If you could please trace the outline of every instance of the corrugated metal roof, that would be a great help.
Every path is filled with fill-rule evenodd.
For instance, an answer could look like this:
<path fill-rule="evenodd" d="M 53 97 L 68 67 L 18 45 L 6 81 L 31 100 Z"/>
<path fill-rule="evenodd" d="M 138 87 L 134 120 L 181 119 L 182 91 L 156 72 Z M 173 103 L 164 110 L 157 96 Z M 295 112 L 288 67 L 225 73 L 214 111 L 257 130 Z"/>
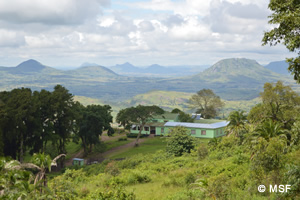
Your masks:
<path fill-rule="evenodd" d="M 73 160 L 80 161 L 84 161 L 84 159 L 78 158 L 73 158 Z"/>
<path fill-rule="evenodd" d="M 219 128 L 227 126 L 227 124 L 230 122 L 224 121 L 220 122 L 211 124 L 195 123 L 176 122 L 169 122 L 165 123 L 165 126 L 173 127 L 180 126 L 191 128 L 197 128 L 214 129 Z"/>

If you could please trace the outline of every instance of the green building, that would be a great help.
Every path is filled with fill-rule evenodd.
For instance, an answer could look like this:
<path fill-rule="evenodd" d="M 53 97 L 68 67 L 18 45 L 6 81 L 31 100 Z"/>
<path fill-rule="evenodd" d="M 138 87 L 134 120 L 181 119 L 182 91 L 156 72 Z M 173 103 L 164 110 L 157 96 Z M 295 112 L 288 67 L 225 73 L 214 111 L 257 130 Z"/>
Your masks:
<path fill-rule="evenodd" d="M 84 164 L 84 159 L 78 158 L 73 158 L 72 161 L 73 159 L 72 165 L 76 165 L 83 166 Z"/>
<path fill-rule="evenodd" d="M 165 112 L 164 114 L 155 116 L 154 115 L 153 119 L 148 122 L 145 126 L 141 133 L 145 135 L 153 134 L 157 135 L 156 132 L 161 130 L 159 129 L 165 126 L 163 125 L 167 122 L 176 122 L 180 121 L 178 119 L 179 114 L 175 113 L 173 113 Z M 140 127 L 137 125 L 133 125 L 131 128 L 130 132 L 134 134 L 138 134 L 140 130 Z"/>
<path fill-rule="evenodd" d="M 228 123 L 228 122 L 223 120 L 207 119 L 201 119 L 199 115 L 195 116 L 195 121 L 192 123 L 183 122 L 179 122 L 178 118 L 178 114 L 170 113 L 166 112 L 166 113 L 162 115 L 156 116 L 150 121 L 145 126 L 141 133 L 146 135 L 150 134 L 159 135 L 165 135 L 173 128 L 177 126 L 181 126 L 187 128 L 190 132 L 192 136 L 202 138 L 211 138 L 220 137 L 226 135 L 224 130 Z M 140 129 L 139 125 L 133 125 L 131 129 L 131 133 L 138 134 Z"/>

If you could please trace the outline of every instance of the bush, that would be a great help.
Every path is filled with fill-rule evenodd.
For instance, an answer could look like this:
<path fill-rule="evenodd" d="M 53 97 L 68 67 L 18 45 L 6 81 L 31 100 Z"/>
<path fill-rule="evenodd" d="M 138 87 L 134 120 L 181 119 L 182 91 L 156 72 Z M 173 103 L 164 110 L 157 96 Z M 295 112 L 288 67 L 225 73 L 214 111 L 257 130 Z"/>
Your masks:
<path fill-rule="evenodd" d="M 105 173 L 107 173 L 113 176 L 117 176 L 120 172 L 117 166 L 115 161 L 113 161 L 107 164 L 105 169 Z"/>
<path fill-rule="evenodd" d="M 201 144 L 198 148 L 197 151 L 198 159 L 201 160 L 205 158 L 208 154 L 208 150 L 205 144 Z"/>
<path fill-rule="evenodd" d="M 137 138 L 138 134 L 130 133 L 129 133 L 125 135 L 129 138 Z M 141 134 L 140 138 L 148 137 L 150 135 L 142 134 Z"/>
<path fill-rule="evenodd" d="M 189 136 L 188 131 L 186 128 L 182 127 L 179 126 L 179 127 L 172 128 L 168 136 L 170 137 L 168 138 L 167 139 L 167 145 L 166 150 L 169 154 L 177 156 L 182 156 L 184 152 L 185 153 L 191 153 L 191 150 L 193 150 L 195 146 L 195 142 L 194 138 L 190 135 Z"/>
<path fill-rule="evenodd" d="M 127 176 L 126 184 L 133 184 L 142 183 L 146 183 L 151 181 L 151 178 L 146 174 L 145 173 L 138 170 L 133 170 L 135 171 L 130 172 Z"/>
<path fill-rule="evenodd" d="M 121 137 L 117 140 L 120 141 L 127 141 L 127 136 L 123 137 Z"/>
<path fill-rule="evenodd" d="M 105 191 L 101 191 L 99 190 L 94 193 L 93 193 L 86 199 L 90 199 L 107 200 L 135 200 L 136 198 L 135 194 L 132 192 L 128 192 L 121 186 L 114 186 L 114 188 Z"/>

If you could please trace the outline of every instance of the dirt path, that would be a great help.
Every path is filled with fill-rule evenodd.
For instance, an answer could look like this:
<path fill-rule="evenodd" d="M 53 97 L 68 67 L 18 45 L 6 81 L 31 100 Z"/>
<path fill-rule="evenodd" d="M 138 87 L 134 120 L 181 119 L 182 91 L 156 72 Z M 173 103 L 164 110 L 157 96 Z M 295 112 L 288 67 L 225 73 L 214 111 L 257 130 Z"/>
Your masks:
<path fill-rule="evenodd" d="M 125 149 L 130 147 L 134 147 L 136 140 L 135 138 L 132 142 L 126 144 L 121 146 L 115 147 L 101 154 L 102 157 L 105 158 L 110 154 L 111 154 L 118 151 L 122 149 Z M 146 140 L 142 138 L 140 140 L 139 138 L 138 144 L 140 144 L 144 142 Z"/>
<path fill-rule="evenodd" d="M 80 151 L 71 156 L 71 158 L 65 161 L 65 166 L 71 166 L 72 164 L 73 158 L 82 158 L 84 153 L 84 151 L 82 148 Z M 101 138 L 101 140 L 102 142 L 109 141 L 123 137 L 125 136 L 123 135 L 119 135 L 114 137 L 110 137 L 106 135 L 102 135 Z"/>
<path fill-rule="evenodd" d="M 100 154 L 95 155 L 91 158 L 87 159 L 90 161 L 88 162 L 94 161 L 101 162 L 109 155 L 118 151 L 122 149 L 125 149 L 130 147 L 134 147 L 136 139 L 133 139 L 132 142 L 126 144 L 121 146 L 115 147 L 103 153 L 98 153 Z M 80 151 L 73 155 L 72 156 L 71 158 L 65 161 L 65 166 L 71 166 L 72 164 L 72 159 L 75 158 L 82 158 L 83 156 L 84 151 L 82 148 Z M 113 137 L 111 137 L 104 135 L 101 136 L 101 141 L 109 141 L 114 140 L 119 138 L 124 137 L 124 135 L 120 135 Z M 142 138 L 140 138 L 138 142 L 138 144 L 139 144 L 143 143 L 146 139 Z M 154 135 L 150 135 L 148 138 L 154 137 Z"/>

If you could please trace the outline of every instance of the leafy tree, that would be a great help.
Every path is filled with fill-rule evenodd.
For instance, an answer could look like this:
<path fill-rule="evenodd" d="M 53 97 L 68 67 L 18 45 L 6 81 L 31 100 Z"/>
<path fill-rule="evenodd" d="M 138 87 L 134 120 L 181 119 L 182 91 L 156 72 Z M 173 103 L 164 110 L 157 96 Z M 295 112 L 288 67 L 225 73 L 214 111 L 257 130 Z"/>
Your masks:
<path fill-rule="evenodd" d="M 180 122 L 192 122 L 190 123 L 194 122 L 194 118 L 193 118 L 188 114 L 185 113 L 181 111 L 180 113 L 179 111 L 179 115 L 178 118 Z"/>
<path fill-rule="evenodd" d="M 193 137 L 188 133 L 188 129 L 187 129 L 184 127 L 179 126 L 174 128 L 173 128 L 169 131 L 167 140 L 167 144 L 166 151 L 171 154 L 176 156 L 180 156 L 184 154 L 182 153 L 191 153 L 191 149 L 192 151 L 195 147 L 195 141 Z"/>
<path fill-rule="evenodd" d="M 76 111 L 75 103 L 74 103 L 72 94 L 70 94 L 68 90 L 60 85 L 55 86 L 50 98 L 50 105 L 53 112 L 54 113 L 49 119 L 53 125 L 53 133 L 51 138 L 53 143 L 57 148 L 57 154 L 65 154 L 66 152 L 65 146 L 71 137 L 71 133 L 75 132 L 76 122 L 76 118 L 78 114 Z M 63 166 L 63 159 L 61 159 L 60 165 Z"/>
<path fill-rule="evenodd" d="M 81 106 L 81 113 L 82 117 L 79 122 L 79 131 L 77 132 L 77 136 L 81 138 L 85 153 L 88 153 L 88 146 L 90 147 L 89 150 L 90 152 L 92 149 L 92 145 L 97 144 L 100 142 L 99 138 L 104 130 L 108 130 L 108 134 L 111 134 L 113 130 L 110 124 L 111 123 L 112 123 L 111 107 L 108 105 L 100 106 L 102 105 L 88 105 L 87 107 Z"/>
<path fill-rule="evenodd" d="M 251 168 L 253 171 L 253 173 L 257 173 L 258 170 L 261 169 L 266 173 L 273 171 L 277 172 L 276 173 L 274 182 L 276 183 L 274 184 L 279 184 L 279 180 L 278 179 L 280 176 L 279 170 L 284 166 L 285 162 L 285 156 L 284 151 L 285 153 L 286 142 L 279 137 L 275 137 L 271 138 L 270 139 L 268 143 L 264 138 L 260 137 L 257 144 L 255 146 L 253 155 L 251 157 L 252 162 L 251 164 Z"/>
<path fill-rule="evenodd" d="M 1 115 L 0 124 L 2 129 L 4 144 L 4 154 L 9 155 L 16 159 L 17 157 L 22 163 L 24 153 L 26 148 L 31 146 L 29 138 L 33 137 L 33 133 L 35 122 L 34 114 L 36 109 L 32 101 L 32 93 L 30 89 L 26 88 L 22 88 L 20 89 L 15 89 L 10 92 L 3 92 L 0 94 L 0 98 L 4 104 L 2 112 L 0 114 Z"/>
<path fill-rule="evenodd" d="M 298 121 L 300 120 L 296 121 L 293 125 L 291 129 L 291 142 L 290 146 L 296 146 L 300 144 L 300 121 Z"/>
<path fill-rule="evenodd" d="M 224 104 L 221 100 L 220 97 L 215 94 L 214 93 L 212 90 L 208 89 L 203 89 L 199 91 L 198 90 L 197 94 L 192 95 L 191 99 L 190 97 L 188 104 L 189 103 L 191 108 L 197 109 L 196 113 L 201 113 L 202 116 L 207 119 L 216 117 L 218 113 L 218 110 L 224 106 Z"/>
<path fill-rule="evenodd" d="M 260 93 L 262 100 L 262 104 L 258 105 L 251 110 L 248 118 L 250 122 L 261 122 L 269 118 L 275 121 L 282 123 L 284 128 L 289 129 L 296 119 L 300 110 L 300 96 L 292 90 L 290 86 L 286 86 L 279 80 L 276 84 L 269 83 L 265 83 L 264 87 L 264 91 Z"/>
<path fill-rule="evenodd" d="M 45 152 L 46 148 L 48 142 L 52 140 L 54 128 L 54 124 L 53 120 L 51 120 L 55 114 L 55 110 L 53 109 L 52 108 L 52 101 L 51 97 L 52 93 L 48 91 L 44 90 L 39 91 L 41 92 L 35 91 L 33 94 L 33 99 L 34 103 L 38 108 L 36 111 L 35 115 L 35 119 L 37 124 L 35 132 L 34 137 L 30 138 L 32 139 L 32 152 Z"/>
<path fill-rule="evenodd" d="M 121 125 L 128 129 L 134 124 L 139 125 L 140 129 L 134 146 L 138 146 L 138 141 L 141 135 L 142 130 L 143 130 L 146 123 L 153 118 L 153 116 L 161 114 L 165 113 L 164 112 L 164 110 L 155 105 L 151 106 L 147 106 L 139 105 L 135 107 L 132 107 L 120 110 L 118 114 L 117 113 L 116 121 Z"/>
<path fill-rule="evenodd" d="M 270 118 L 259 125 L 256 129 L 255 135 L 259 137 L 261 137 L 268 141 L 273 137 L 280 136 L 284 138 L 286 138 L 286 134 L 285 136 L 286 130 L 283 129 L 281 124 L 277 122 L 273 122 Z"/>
<path fill-rule="evenodd" d="M 233 134 L 238 137 L 239 137 L 244 134 L 245 134 L 246 130 L 245 126 L 246 122 L 246 115 L 244 115 L 244 111 L 233 111 L 229 114 L 228 119 L 229 123 L 226 128 L 226 131 L 228 135 Z"/>
<path fill-rule="evenodd" d="M 182 112 L 180 109 L 176 108 L 172 110 L 171 113 L 178 113 Z"/>
<path fill-rule="evenodd" d="M 269 7 L 273 12 L 270 18 L 269 24 L 273 24 L 278 25 L 269 32 L 265 32 L 262 41 L 264 46 L 269 43 L 271 46 L 282 42 L 286 47 L 289 51 L 298 53 L 299 56 L 300 41 L 300 4 L 299 0 L 270 0 Z M 300 56 L 297 57 L 295 58 L 288 58 L 286 62 L 289 62 L 289 71 L 294 75 L 294 79 L 300 84 Z"/>

